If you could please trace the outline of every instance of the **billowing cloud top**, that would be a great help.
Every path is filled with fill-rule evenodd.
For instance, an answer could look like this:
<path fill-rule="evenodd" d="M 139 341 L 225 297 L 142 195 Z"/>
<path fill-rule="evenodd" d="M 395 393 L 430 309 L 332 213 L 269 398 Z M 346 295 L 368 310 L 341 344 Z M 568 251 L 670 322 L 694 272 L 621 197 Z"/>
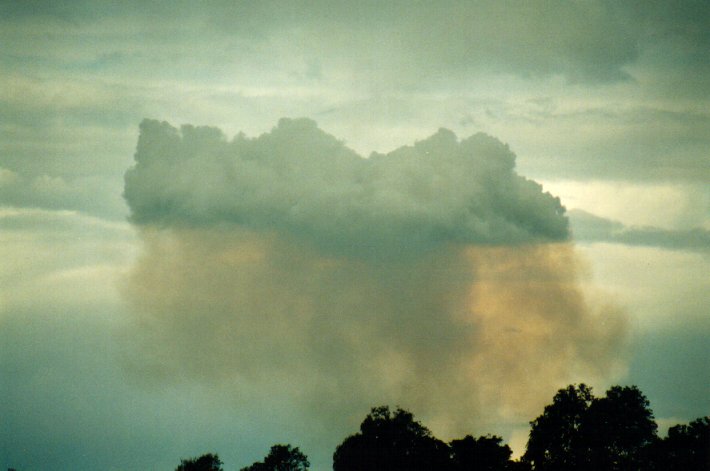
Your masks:
<path fill-rule="evenodd" d="M 210 226 L 222 224 L 238 224 L 255 230 L 284 232 L 310 242 L 323 249 L 351 255 L 378 255 L 430 249 L 444 243 L 513 244 L 547 240 L 562 240 L 568 237 L 568 223 L 559 199 L 543 192 L 540 185 L 516 174 L 514 154 L 500 141 L 480 133 L 461 141 L 450 131 L 442 129 L 427 139 L 386 154 L 373 153 L 368 159 L 362 158 L 337 139 L 321 130 L 309 119 L 282 119 L 271 132 L 252 139 L 241 134 L 229 142 L 218 129 L 185 125 L 179 130 L 164 122 L 146 120 L 141 123 L 135 166 L 126 173 L 125 196 L 131 209 L 131 220 L 137 224 L 167 226 Z"/>

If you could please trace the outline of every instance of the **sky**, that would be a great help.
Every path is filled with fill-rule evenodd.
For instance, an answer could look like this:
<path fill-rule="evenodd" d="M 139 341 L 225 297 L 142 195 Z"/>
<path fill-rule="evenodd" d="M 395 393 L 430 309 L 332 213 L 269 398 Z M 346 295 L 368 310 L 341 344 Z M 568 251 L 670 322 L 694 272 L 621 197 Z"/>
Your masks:
<path fill-rule="evenodd" d="M 180 459 L 216 451 L 231 470 L 261 459 L 276 442 L 300 446 L 317 470 L 328 469 L 335 446 L 355 431 L 371 406 L 404 406 L 442 439 L 498 433 L 519 453 L 524 449 L 529 424 L 562 386 L 585 381 L 600 395 L 612 384 L 637 384 L 650 401 L 661 432 L 709 413 L 710 407 L 710 10 L 705 2 L 454 2 L 241 2 L 1 2 L 0 7 L 0 438 L 0 466 L 22 469 L 174 469 Z"/>

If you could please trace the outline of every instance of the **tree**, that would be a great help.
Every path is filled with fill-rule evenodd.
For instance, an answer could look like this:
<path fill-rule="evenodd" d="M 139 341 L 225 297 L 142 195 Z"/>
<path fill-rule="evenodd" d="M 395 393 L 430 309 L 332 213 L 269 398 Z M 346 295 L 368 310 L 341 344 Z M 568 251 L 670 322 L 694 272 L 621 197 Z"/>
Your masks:
<path fill-rule="evenodd" d="M 632 471 L 645 469 L 649 466 L 648 453 L 651 446 L 656 440 L 656 424 L 647 399 L 636 386 L 626 387 L 614 386 L 607 391 L 605 397 L 595 398 L 588 387 L 582 384 L 578 387 L 570 386 L 557 392 L 552 405 L 546 406 L 543 414 L 533 421 L 526 452 L 523 458 L 536 471 L 541 470 L 548 471 L 579 470 Z"/>
<path fill-rule="evenodd" d="M 440 470 L 447 469 L 449 462 L 448 446 L 432 436 L 430 431 L 413 418 L 413 414 L 399 408 L 392 413 L 386 405 L 372 409 L 360 426 L 360 432 L 345 439 L 337 448 L 333 457 L 333 471 L 395 471 Z"/>
<path fill-rule="evenodd" d="M 495 436 L 483 436 L 476 439 L 469 435 L 462 439 L 454 440 L 450 443 L 451 456 L 451 471 L 501 471 L 509 469 L 510 458 L 513 452 L 508 445 L 502 443 L 502 438 Z"/>
<path fill-rule="evenodd" d="M 196 458 L 186 459 L 182 459 L 180 464 L 176 469 L 176 471 L 223 471 L 222 463 L 217 454 L 208 453 Z"/>
<path fill-rule="evenodd" d="M 257 462 L 247 467 L 241 469 L 241 471 L 308 471 L 310 464 L 306 455 L 301 452 L 298 447 L 293 447 L 289 444 L 286 445 L 278 444 L 271 447 L 269 454 L 265 457 L 263 462 Z"/>
<path fill-rule="evenodd" d="M 647 456 L 648 448 L 656 439 L 657 425 L 647 399 L 636 386 L 626 387 L 614 386 L 607 391 L 606 397 L 594 399 L 587 412 L 580 430 L 581 442 L 584 447 L 584 467 L 589 470 L 628 471 L 639 470 L 648 468 Z"/>
<path fill-rule="evenodd" d="M 695 420 L 686 425 L 679 424 L 670 428 L 666 438 L 658 441 L 654 444 L 652 453 L 653 469 L 661 471 L 705 471 L 710 469 L 710 417 L 703 417 Z"/>
<path fill-rule="evenodd" d="M 580 454 L 582 450 L 579 431 L 593 399 L 592 390 L 583 383 L 578 386 L 571 385 L 564 389 L 560 389 L 553 398 L 553 403 L 545 407 L 543 414 L 531 422 L 531 430 L 523 460 L 529 463 L 534 470 L 557 471 L 574 469 L 580 461 Z"/>

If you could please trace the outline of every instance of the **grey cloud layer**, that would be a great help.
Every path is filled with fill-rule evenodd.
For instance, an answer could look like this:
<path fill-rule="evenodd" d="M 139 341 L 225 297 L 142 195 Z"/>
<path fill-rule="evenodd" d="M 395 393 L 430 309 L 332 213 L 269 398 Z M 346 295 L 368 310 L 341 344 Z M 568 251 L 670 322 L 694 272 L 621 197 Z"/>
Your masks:
<path fill-rule="evenodd" d="M 641 40 L 647 39 L 649 29 L 662 19 L 655 12 L 662 9 L 602 1 L 590 2 L 435 2 L 357 2 L 269 2 L 217 2 L 198 7 L 188 2 L 153 3 L 149 7 L 134 2 L 108 10 L 98 9 L 90 3 L 63 8 L 47 8 L 44 13 L 45 19 L 57 24 L 86 26 L 105 19 L 103 12 L 108 12 L 107 29 L 92 31 L 100 37 L 110 33 L 118 26 L 152 29 L 146 35 L 160 46 L 164 35 L 187 29 L 197 33 L 192 48 L 201 49 L 205 39 L 230 38 L 226 46 L 228 51 L 238 51 L 246 46 L 255 49 L 287 48 L 299 57 L 323 58 L 328 67 L 341 67 L 350 62 L 372 74 L 381 73 L 379 86 L 386 86 L 387 80 L 417 88 L 424 84 L 420 79 L 443 80 L 452 74 L 488 71 L 540 76 L 561 74 L 574 81 L 592 82 L 620 80 L 628 76 L 623 67 L 639 57 Z M 114 55 L 104 55 L 78 64 L 114 66 L 124 61 L 141 60 L 140 55 L 124 47 Z M 6 16 L 18 24 L 31 17 L 22 5 L 5 7 Z M 692 22 L 693 16 L 674 15 L 685 23 Z"/>
<path fill-rule="evenodd" d="M 567 239 L 567 221 L 558 199 L 542 191 L 541 185 L 515 174 L 515 157 L 505 145 L 486 135 L 478 134 L 459 142 L 453 132 L 442 130 L 429 138 L 385 155 L 374 154 L 368 159 L 361 158 L 333 137 L 318 129 L 313 121 L 283 119 L 271 132 L 254 139 L 239 136 L 229 142 L 214 128 L 185 126 L 179 131 L 166 123 L 147 121 L 142 122 L 135 167 L 126 173 L 125 195 L 132 212 L 132 220 L 139 224 L 211 226 L 221 223 L 233 223 L 259 230 L 283 230 L 323 247 L 367 254 L 430 248 L 447 243 L 512 244 L 541 241 L 559 241 Z"/>
<path fill-rule="evenodd" d="M 60 176 L 40 175 L 31 178 L 25 175 L 0 167 L 0 204 L 12 207 L 39 208 L 62 210 L 78 210 L 93 215 L 98 215 L 112 219 L 121 219 L 125 217 L 126 210 L 125 203 L 120 197 L 120 183 L 114 179 L 96 176 L 80 178 L 66 179 Z"/>
<path fill-rule="evenodd" d="M 609 242 L 629 245 L 650 246 L 679 250 L 687 250 L 705 252 L 710 252 L 710 231 L 700 227 L 683 230 L 671 230 L 654 227 L 628 227 L 619 222 L 599 217 L 581 210 L 570 210 L 569 215 L 575 240 L 595 242 Z"/>

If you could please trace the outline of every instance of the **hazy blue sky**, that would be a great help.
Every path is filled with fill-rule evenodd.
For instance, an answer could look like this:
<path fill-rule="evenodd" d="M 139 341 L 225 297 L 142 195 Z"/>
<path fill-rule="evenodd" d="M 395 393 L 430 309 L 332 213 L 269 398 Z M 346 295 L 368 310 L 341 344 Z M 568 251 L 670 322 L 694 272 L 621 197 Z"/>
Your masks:
<path fill-rule="evenodd" d="M 637 384 L 649 399 L 662 429 L 710 412 L 710 16 L 707 2 L 454 2 L 240 2 L 0 2 L 0 397 L 0 466 L 22 469 L 173 469 L 181 458 L 216 450 L 231 470 L 262 458 L 272 443 L 291 442 L 325 470 L 336 444 L 355 430 L 370 406 L 386 402 L 408 408 L 443 439 L 498 432 L 520 452 L 528 424 L 560 386 L 586 380 L 601 394 L 609 384 Z"/>

